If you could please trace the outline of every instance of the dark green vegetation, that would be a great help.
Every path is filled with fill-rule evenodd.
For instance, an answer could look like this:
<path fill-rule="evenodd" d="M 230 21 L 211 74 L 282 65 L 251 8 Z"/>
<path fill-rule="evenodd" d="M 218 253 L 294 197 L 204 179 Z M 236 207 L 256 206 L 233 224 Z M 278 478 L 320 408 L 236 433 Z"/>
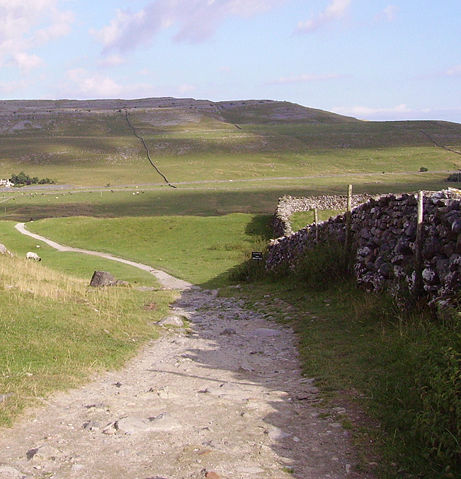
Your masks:
<path fill-rule="evenodd" d="M 10 181 L 16 186 L 20 186 L 36 184 L 41 184 L 39 185 L 48 184 L 53 184 L 57 182 L 48 178 L 44 178 L 40 179 L 37 177 L 31 177 L 22 171 L 18 174 L 12 174 Z"/>
<path fill-rule="evenodd" d="M 399 477 L 450 478 L 461 477 L 461 396 L 461 314 L 455 309 L 436 312 L 421 308 L 413 308 L 406 302 L 404 311 L 389 297 L 367 293 L 354 286 L 343 246 L 336 244 L 318 246 L 305 255 L 303 266 L 292 273 L 281 271 L 269 277 L 259 265 L 250 262 L 240 267 L 234 278 L 252 281 L 251 288 L 244 288 L 243 296 L 252 304 L 257 301 L 265 301 L 269 312 L 285 320 L 280 308 L 281 301 L 296 307 L 290 313 L 300 337 L 300 347 L 304 371 L 307 376 L 315 378 L 325 396 L 325 400 L 333 399 L 334 404 L 342 401 L 353 414 L 358 403 L 367 412 L 368 418 L 357 416 L 353 430 L 359 445 L 363 448 L 363 466 L 366 470 L 370 461 L 375 462 L 369 451 L 370 437 L 379 447 L 378 452 L 385 461 L 380 461 L 380 477 L 392 478 Z M 350 416 L 343 419 L 350 425 Z"/>

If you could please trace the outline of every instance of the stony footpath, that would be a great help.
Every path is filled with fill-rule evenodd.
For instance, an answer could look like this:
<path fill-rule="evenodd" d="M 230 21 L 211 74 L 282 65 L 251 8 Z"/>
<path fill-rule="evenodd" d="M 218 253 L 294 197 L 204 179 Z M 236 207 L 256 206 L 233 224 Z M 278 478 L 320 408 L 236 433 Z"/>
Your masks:
<path fill-rule="evenodd" d="M 232 479 L 280 479 L 294 477 L 301 479 L 369 478 L 354 471 L 355 460 L 348 431 L 342 428 L 337 415 L 346 412 L 340 408 L 322 409 L 313 379 L 301 377 L 293 330 L 265 320 L 263 313 L 246 310 L 241 300 L 217 297 L 217 292 L 192 288 L 184 291 L 171 310 L 171 315 L 160 322 L 163 333 L 159 340 L 153 341 L 121 370 L 102 374 L 84 387 L 55 395 L 47 400 L 43 407 L 27 411 L 13 428 L 0 430 L 0 479 L 119 479 Z"/>

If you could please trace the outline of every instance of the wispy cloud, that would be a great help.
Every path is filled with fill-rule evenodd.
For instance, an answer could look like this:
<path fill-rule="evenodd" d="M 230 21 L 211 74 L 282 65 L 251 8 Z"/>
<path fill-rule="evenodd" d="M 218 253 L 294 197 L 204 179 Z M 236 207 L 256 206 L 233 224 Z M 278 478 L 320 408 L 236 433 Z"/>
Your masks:
<path fill-rule="evenodd" d="M 314 31 L 335 20 L 339 19 L 344 16 L 351 3 L 351 0 L 332 0 L 327 6 L 324 11 L 306 21 L 299 22 L 296 31 L 300 33 L 310 33 Z"/>
<path fill-rule="evenodd" d="M 39 66 L 43 62 L 34 50 L 44 44 L 69 33 L 74 16 L 71 11 L 63 11 L 58 8 L 58 0 L 29 0 L 25 2 L 17 0 L 0 0 L 0 66 L 9 63 L 26 70 Z"/>
<path fill-rule="evenodd" d="M 281 85 L 301 83 L 308 83 L 318 81 L 332 80 L 336 79 L 343 78 L 343 76 L 338 74 L 300 74 L 302 75 L 283 77 L 267 82 L 268 85 Z"/>
<path fill-rule="evenodd" d="M 374 21 L 377 22 L 393 22 L 397 17 L 400 8 L 395 5 L 389 4 L 381 11 L 374 17 Z"/>
<path fill-rule="evenodd" d="M 78 93 L 78 96 L 84 98 L 119 97 L 123 91 L 123 87 L 111 78 L 97 73 L 92 73 L 82 68 L 78 68 L 66 71 L 66 79 Z"/>
<path fill-rule="evenodd" d="M 205 41 L 213 35 L 218 27 L 227 17 L 234 16 L 244 17 L 254 15 L 271 9 L 286 0 L 158 0 L 149 2 L 142 10 L 133 12 L 129 10 L 117 10 L 115 17 L 104 28 L 91 32 L 102 44 L 106 53 L 113 50 L 127 51 L 149 43 L 160 30 L 173 29 L 175 40 L 193 43 Z"/>
<path fill-rule="evenodd" d="M 402 104 L 391 107 L 370 107 L 364 106 L 342 107 L 334 107 L 333 110 L 338 113 L 342 114 L 368 118 L 369 117 L 382 115 L 408 113 L 412 111 L 406 104 Z"/>
<path fill-rule="evenodd" d="M 84 68 L 76 68 L 65 71 L 65 80 L 60 87 L 60 95 L 64 97 L 69 97 L 81 99 L 108 98 L 136 98 L 160 95 L 160 91 L 156 86 L 149 83 L 134 83 L 130 81 L 122 82 L 116 80 L 109 75 L 102 74 L 98 72 L 90 71 Z"/>
<path fill-rule="evenodd" d="M 9 95 L 15 93 L 30 85 L 24 80 L 20 81 L 0 82 L 0 93 L 3 95 Z"/>
<path fill-rule="evenodd" d="M 112 54 L 105 57 L 99 60 L 98 65 L 104 68 L 118 66 L 124 64 L 126 61 L 126 59 L 120 55 L 116 54 Z"/>
<path fill-rule="evenodd" d="M 445 108 L 413 108 L 405 104 L 400 104 L 390 107 L 373 107 L 363 106 L 341 107 L 332 107 L 331 110 L 337 113 L 345 115 L 352 116 L 365 120 L 413 120 L 418 119 L 435 120 L 444 119 L 450 121 L 459 121 L 461 113 L 461 107 Z"/>
<path fill-rule="evenodd" d="M 448 76 L 454 77 L 461 76 L 461 64 L 452 67 L 445 72 L 445 75 Z"/>

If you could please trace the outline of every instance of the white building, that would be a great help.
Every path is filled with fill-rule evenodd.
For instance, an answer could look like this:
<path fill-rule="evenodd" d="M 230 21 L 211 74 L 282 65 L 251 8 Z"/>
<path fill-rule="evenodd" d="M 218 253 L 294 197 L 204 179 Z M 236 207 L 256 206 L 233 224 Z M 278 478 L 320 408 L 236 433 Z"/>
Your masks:
<path fill-rule="evenodd" d="M 0 179 L 0 187 L 5 187 L 7 188 L 12 187 L 15 185 L 8 179 Z"/>

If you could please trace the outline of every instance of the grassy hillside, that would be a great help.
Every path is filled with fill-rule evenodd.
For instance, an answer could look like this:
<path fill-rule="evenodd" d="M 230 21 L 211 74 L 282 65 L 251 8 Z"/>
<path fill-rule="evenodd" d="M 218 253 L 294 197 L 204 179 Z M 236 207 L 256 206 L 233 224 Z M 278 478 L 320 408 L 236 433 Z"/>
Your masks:
<path fill-rule="evenodd" d="M 417 171 L 422 165 L 430 170 L 454 170 L 461 166 L 461 156 L 435 146 L 433 140 L 444 146 L 461 147 L 461 125 L 447 122 L 366 122 L 286 102 L 260 101 L 214 102 L 167 98 L 167 99 L 36 102 L 2 102 L 0 114 L 0 177 L 7 177 L 22 170 L 33 176 L 54 178 L 61 184 L 86 185 L 157 183 L 162 181 L 147 161 L 142 144 L 134 135 L 126 120 L 125 108 L 136 131 L 146 140 L 152 158 L 172 183 L 208 180 L 229 180 L 289 176 L 302 176 L 319 174 L 370 173 Z"/>
<path fill-rule="evenodd" d="M 87 288 L 87 281 L 57 272 L 41 264 L 20 259 L 1 256 L 0 261 L 0 348 L 0 390 L 2 399 L 0 403 L 0 425 L 7 425 L 25 406 L 41 402 L 52 390 L 68 388 L 79 384 L 95 371 L 118 367 L 145 341 L 157 337 L 155 322 L 165 315 L 172 296 L 169 292 L 143 292 L 128 288 L 119 287 L 99 289 Z M 145 309 L 144 304 L 155 304 L 156 308 Z"/>

